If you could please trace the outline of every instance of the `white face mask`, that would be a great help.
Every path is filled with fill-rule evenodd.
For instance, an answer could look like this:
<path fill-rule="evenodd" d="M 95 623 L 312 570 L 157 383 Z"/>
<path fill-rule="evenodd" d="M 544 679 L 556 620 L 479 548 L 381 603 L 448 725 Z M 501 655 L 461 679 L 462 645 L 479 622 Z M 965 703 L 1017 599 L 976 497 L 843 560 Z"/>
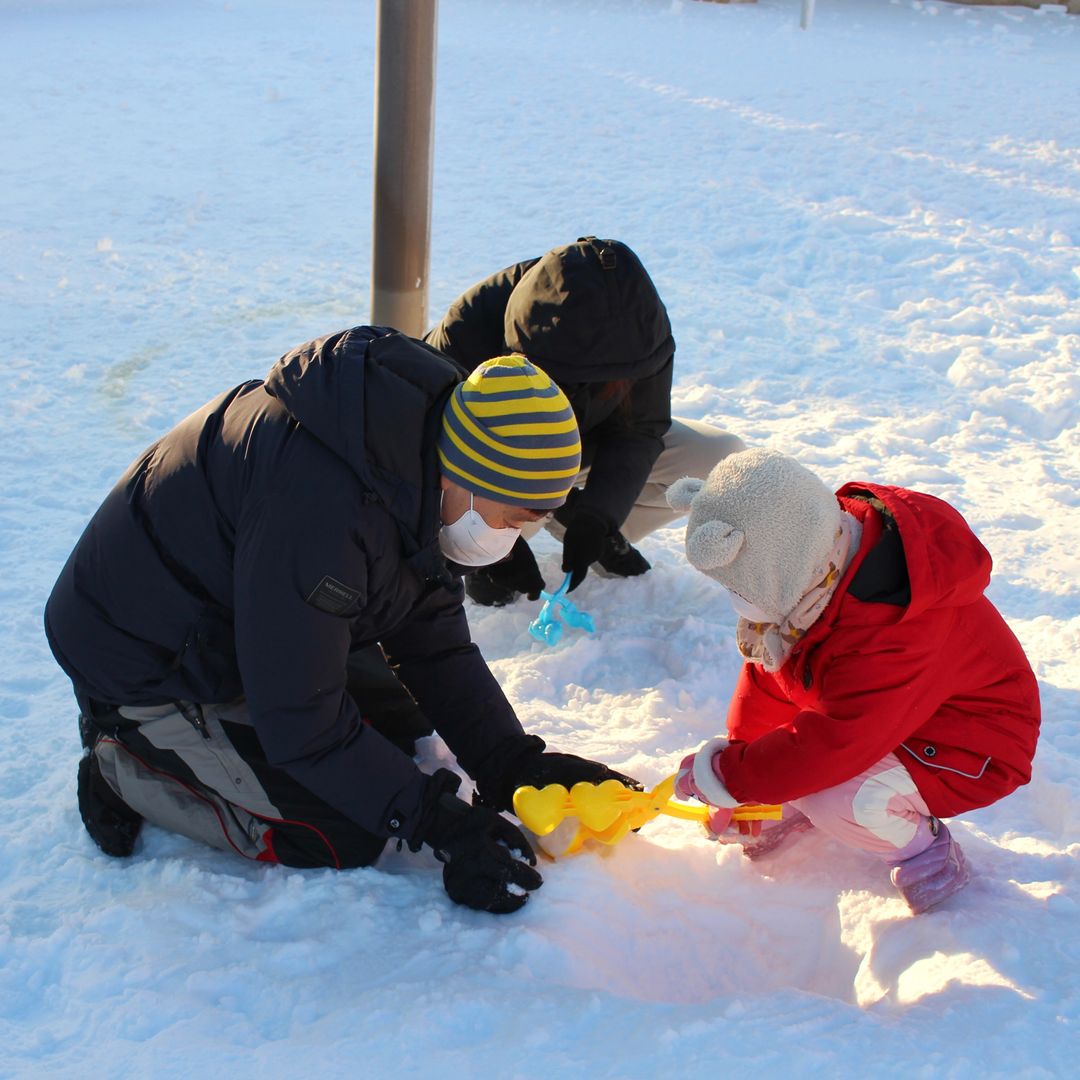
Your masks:
<path fill-rule="evenodd" d="M 729 599 L 734 610 L 739 616 L 753 622 L 773 622 L 777 621 L 772 616 L 753 605 L 748 601 L 728 590 Z"/>
<path fill-rule="evenodd" d="M 470 492 L 470 507 L 462 516 L 452 523 L 441 527 L 439 535 L 439 545 L 444 556 L 461 565 L 475 567 L 493 564 L 509 554 L 520 534 L 520 528 L 496 528 L 488 525 L 474 507 L 473 496 Z"/>

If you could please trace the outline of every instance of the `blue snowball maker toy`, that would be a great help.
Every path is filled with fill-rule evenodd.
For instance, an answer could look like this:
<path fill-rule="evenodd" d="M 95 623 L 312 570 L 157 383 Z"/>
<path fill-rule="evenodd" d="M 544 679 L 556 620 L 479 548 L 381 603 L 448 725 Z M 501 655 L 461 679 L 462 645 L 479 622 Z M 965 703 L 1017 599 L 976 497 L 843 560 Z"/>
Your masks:
<path fill-rule="evenodd" d="M 566 598 L 572 574 L 568 572 L 561 585 L 554 594 L 542 590 L 540 596 L 543 602 L 539 614 L 529 625 L 529 632 L 533 638 L 546 645 L 553 646 L 560 640 L 563 632 L 563 623 L 570 627 L 582 629 L 590 633 L 596 632 L 593 617 L 586 612 L 579 610 L 573 602 Z M 562 622 L 558 621 L 556 616 L 561 616 Z"/>

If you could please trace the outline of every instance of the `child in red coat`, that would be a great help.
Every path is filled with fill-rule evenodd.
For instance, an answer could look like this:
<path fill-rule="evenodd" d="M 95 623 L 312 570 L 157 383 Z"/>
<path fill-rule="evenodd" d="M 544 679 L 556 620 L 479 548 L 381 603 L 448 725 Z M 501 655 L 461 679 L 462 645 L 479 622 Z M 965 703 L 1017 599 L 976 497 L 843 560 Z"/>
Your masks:
<path fill-rule="evenodd" d="M 1029 781 L 1040 721 L 1037 681 L 1017 640 L 985 594 L 992 561 L 957 510 L 933 496 L 897 487 L 848 482 L 834 495 L 819 479 L 792 459 L 769 450 L 751 450 L 724 459 L 703 481 L 686 477 L 668 491 L 671 506 L 690 512 L 685 543 L 689 562 L 724 586 L 739 617 L 736 638 L 745 663 L 729 706 L 726 737 L 714 740 L 682 763 L 677 791 L 718 808 L 713 829 L 721 832 L 735 806 L 746 801 L 788 804 L 780 832 L 810 824 L 887 862 L 894 883 L 916 913 L 939 903 L 965 885 L 969 875 L 962 851 L 940 819 L 993 803 Z"/>

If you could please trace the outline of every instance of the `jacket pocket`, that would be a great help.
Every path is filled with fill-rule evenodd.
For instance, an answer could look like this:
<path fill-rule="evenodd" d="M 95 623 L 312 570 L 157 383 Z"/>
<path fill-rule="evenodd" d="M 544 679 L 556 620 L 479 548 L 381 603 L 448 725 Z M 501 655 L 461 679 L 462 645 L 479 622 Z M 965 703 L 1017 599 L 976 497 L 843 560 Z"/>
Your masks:
<path fill-rule="evenodd" d="M 901 744 L 901 748 L 925 767 L 955 774 L 968 779 L 976 780 L 982 778 L 992 761 L 991 756 L 979 752 L 938 743 L 933 741 L 910 737 Z"/>

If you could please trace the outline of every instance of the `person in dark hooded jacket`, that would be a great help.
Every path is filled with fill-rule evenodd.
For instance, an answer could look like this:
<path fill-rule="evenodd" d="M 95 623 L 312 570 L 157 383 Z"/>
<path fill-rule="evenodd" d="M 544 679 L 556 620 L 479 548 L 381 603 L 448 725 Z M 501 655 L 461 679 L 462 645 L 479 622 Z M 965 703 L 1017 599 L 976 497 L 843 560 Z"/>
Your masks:
<path fill-rule="evenodd" d="M 443 862 L 446 891 L 458 903 L 496 912 L 514 911 L 540 883 L 528 842 L 498 811 L 510 809 L 517 786 L 624 778 L 587 759 L 547 752 L 542 740 L 526 734 L 470 637 L 456 564 L 478 566 L 506 554 L 523 524 L 561 505 L 580 466 L 579 435 L 570 405 L 549 377 L 519 356 L 488 360 L 469 375 L 433 349 L 386 328 L 359 327 L 302 345 L 283 356 L 266 377 L 231 388 L 186 418 L 134 462 L 98 509 L 59 576 L 45 609 L 46 632 L 54 654 L 76 689 L 85 754 L 78 768 L 78 799 L 86 829 L 108 855 L 130 855 L 143 819 L 249 858 L 295 866 L 353 867 L 373 863 L 389 838 L 432 849 Z M 349 655 L 379 641 L 402 683 L 477 785 L 480 806 L 456 798 L 459 777 L 446 769 L 425 776 L 408 756 L 364 721 L 367 703 L 348 678 Z"/>
<path fill-rule="evenodd" d="M 569 499 L 547 525 L 563 544 L 562 570 L 571 574 L 571 592 L 595 564 L 605 576 L 634 576 L 648 571 L 650 564 L 632 544 L 680 516 L 665 500 L 666 487 L 683 475 L 705 475 L 719 460 L 745 447 L 740 438 L 707 424 L 672 417 L 670 405 L 675 344 L 666 310 L 650 277 L 634 252 L 623 242 L 586 237 L 500 271 L 474 285 L 452 303 L 443 319 L 424 337 L 427 342 L 469 369 L 485 357 L 511 351 L 526 356 L 551 376 L 568 396 L 580 426 L 583 448 L 582 470 Z M 535 600 L 546 585 L 526 540 L 541 526 L 527 526 L 508 559 L 468 575 L 465 588 L 475 602 L 496 606 L 511 602 L 520 592 Z"/>

